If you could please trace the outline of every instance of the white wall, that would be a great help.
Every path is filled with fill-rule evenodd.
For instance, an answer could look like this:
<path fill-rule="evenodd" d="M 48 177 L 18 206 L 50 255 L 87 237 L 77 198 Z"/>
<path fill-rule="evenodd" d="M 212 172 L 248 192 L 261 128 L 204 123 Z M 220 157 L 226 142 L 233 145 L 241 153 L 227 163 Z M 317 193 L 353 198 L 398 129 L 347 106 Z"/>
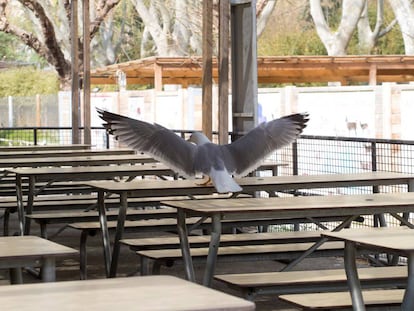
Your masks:
<path fill-rule="evenodd" d="M 259 120 L 268 120 L 295 112 L 308 112 L 310 116 L 310 121 L 303 134 L 312 135 L 345 136 L 363 137 L 390 138 L 414 140 L 414 123 L 412 119 L 414 112 L 414 85 L 386 83 L 378 86 L 363 86 L 289 87 L 259 89 L 258 96 L 259 110 Z M 132 91 L 126 91 L 119 93 L 92 93 L 92 125 L 98 126 L 100 121 L 96 119 L 95 106 L 100 107 L 146 121 L 158 123 L 172 129 L 201 130 L 201 88 L 179 89 L 159 92 L 154 90 Z M 70 100 L 65 96 L 60 96 L 60 117 L 62 126 L 70 126 Z M 213 103 L 213 115 L 217 115 L 217 98 Z M 217 118 L 213 118 L 213 130 L 217 130 Z M 213 94 L 217 97 L 217 89 Z"/>

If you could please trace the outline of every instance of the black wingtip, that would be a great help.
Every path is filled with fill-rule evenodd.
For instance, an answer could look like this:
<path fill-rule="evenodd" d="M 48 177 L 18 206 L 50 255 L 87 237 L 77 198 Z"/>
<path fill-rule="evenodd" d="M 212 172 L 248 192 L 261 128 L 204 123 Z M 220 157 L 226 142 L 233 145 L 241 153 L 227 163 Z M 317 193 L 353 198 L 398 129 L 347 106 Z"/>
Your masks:
<path fill-rule="evenodd" d="M 284 118 L 290 119 L 290 120 L 300 126 L 300 131 L 301 133 L 306 126 L 307 126 L 307 122 L 309 121 L 309 113 L 305 112 L 306 113 L 297 113 L 293 114 L 283 117 Z"/>

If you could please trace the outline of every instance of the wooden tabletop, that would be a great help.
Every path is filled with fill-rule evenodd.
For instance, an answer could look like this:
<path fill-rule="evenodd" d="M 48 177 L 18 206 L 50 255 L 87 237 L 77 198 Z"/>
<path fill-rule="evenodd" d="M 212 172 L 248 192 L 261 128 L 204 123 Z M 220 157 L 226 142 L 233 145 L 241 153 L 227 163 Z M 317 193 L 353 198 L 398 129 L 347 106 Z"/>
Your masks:
<path fill-rule="evenodd" d="M 293 189 L 305 189 L 327 187 L 362 186 L 385 185 L 408 184 L 414 180 L 414 174 L 410 174 L 387 172 L 370 172 L 366 173 L 340 174 L 302 175 L 258 177 L 246 177 L 235 179 L 245 191 L 249 192 L 261 190 L 266 191 L 270 190 L 277 191 Z M 141 191 L 150 190 L 155 191 L 168 189 L 172 190 L 196 189 L 198 188 L 211 193 L 215 191 L 213 185 L 205 185 L 201 186 L 196 184 L 196 180 L 175 180 L 173 181 L 139 181 L 126 184 L 122 184 L 110 182 L 94 182 L 89 184 L 93 186 L 105 190 L 117 192 L 128 191 Z"/>
<path fill-rule="evenodd" d="M 12 158 L 0 159 L 0 167 L 4 168 L 19 167 L 53 166 L 60 166 L 69 165 L 73 166 L 80 165 L 96 165 L 119 164 L 134 164 L 139 163 L 148 162 L 148 157 L 140 155 L 93 155 L 91 156 L 61 157 L 46 157 L 40 158 L 36 157 L 32 158 Z"/>
<path fill-rule="evenodd" d="M 263 198 L 220 199 L 189 201 L 162 201 L 161 204 L 176 208 L 184 209 L 190 215 L 210 215 L 216 213 L 220 213 L 225 214 L 224 218 L 236 217 L 240 214 L 244 214 L 251 213 L 258 217 L 276 217 L 280 219 L 296 217 L 339 216 L 370 214 L 386 212 L 414 212 L 414 192 L 407 192 L 405 193 L 380 193 L 361 195 L 309 196 L 287 197 Z"/>
<path fill-rule="evenodd" d="M 134 175 L 141 174 L 146 175 L 151 174 L 155 175 L 160 174 L 172 174 L 172 171 L 167 166 L 157 163 L 147 163 L 140 165 L 113 165 L 91 166 L 60 167 L 49 167 L 27 168 L 6 169 L 8 172 L 23 176 L 38 176 L 36 177 L 46 176 L 50 179 L 55 176 L 74 175 L 78 175 L 87 174 L 91 179 L 98 174 L 113 174 L 117 176 Z"/>
<path fill-rule="evenodd" d="M 55 310 L 66 311 L 80 310 L 97 311 L 129 310 L 164 311 L 186 310 L 199 311 L 217 310 L 240 311 L 255 310 L 254 303 L 240 298 L 171 276 L 139 276 L 141 277 L 118 278 L 50 283 L 43 283 L 7 286 L 0 286 L 0 293 L 2 309 L 6 310 L 33 311 Z"/>
<path fill-rule="evenodd" d="M 72 150 L 87 149 L 91 149 L 91 145 L 87 144 L 68 144 L 66 145 L 55 144 L 51 145 L 37 145 L 15 146 L 0 146 L 0 151 L 16 151 L 35 150 Z"/>
<path fill-rule="evenodd" d="M 133 154 L 137 153 L 132 149 L 120 148 L 115 149 L 86 149 L 72 150 L 68 149 L 58 150 L 37 150 L 15 151 L 3 151 L 0 148 L 0 158 L 16 158 L 51 157 L 60 157 L 77 156 L 100 155 L 105 155 L 128 154 Z"/>
<path fill-rule="evenodd" d="M 0 239 L 0 259 L 2 260 L 6 259 L 17 260 L 21 258 L 29 257 L 48 256 L 60 256 L 73 254 L 77 254 L 79 252 L 72 248 L 64 246 L 48 240 L 35 236 L 2 236 Z"/>
<path fill-rule="evenodd" d="M 341 240 L 354 242 L 360 245 L 368 248 L 373 246 L 385 251 L 397 252 L 410 252 L 414 251 L 414 230 L 403 227 L 395 227 L 393 228 L 380 228 L 358 229 L 347 229 L 337 232 L 325 232 L 321 235 L 331 238 Z"/>

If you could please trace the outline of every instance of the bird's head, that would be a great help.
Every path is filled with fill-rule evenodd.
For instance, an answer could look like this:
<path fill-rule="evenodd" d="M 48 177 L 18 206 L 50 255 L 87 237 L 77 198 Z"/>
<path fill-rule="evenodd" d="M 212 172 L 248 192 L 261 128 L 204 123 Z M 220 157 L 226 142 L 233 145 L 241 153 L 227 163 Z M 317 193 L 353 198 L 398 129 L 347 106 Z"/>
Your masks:
<path fill-rule="evenodd" d="M 188 141 L 193 143 L 197 145 L 201 145 L 206 143 L 210 143 L 210 141 L 203 133 L 199 132 L 194 132 L 190 137 L 188 140 Z"/>

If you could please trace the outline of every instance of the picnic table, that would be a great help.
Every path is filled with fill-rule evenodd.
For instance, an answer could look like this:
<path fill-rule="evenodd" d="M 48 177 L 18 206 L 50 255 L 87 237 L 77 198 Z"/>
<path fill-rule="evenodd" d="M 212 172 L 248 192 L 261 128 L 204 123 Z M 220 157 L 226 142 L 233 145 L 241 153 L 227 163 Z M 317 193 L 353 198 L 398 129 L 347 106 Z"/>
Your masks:
<path fill-rule="evenodd" d="M 44 283 L 30 284 L 0 287 L 0 293 L 2 309 L 7 310 L 25 310 L 38 311 L 51 310 L 70 311 L 77 310 L 100 311 L 128 310 L 164 311 L 181 310 L 204 311 L 214 310 L 231 311 L 242 311 L 255 310 L 255 304 L 252 302 L 175 277 L 171 276 L 140 276 L 136 277 L 58 282 L 52 284 Z"/>
<path fill-rule="evenodd" d="M 74 150 L 91 149 L 91 145 L 87 144 L 71 144 L 65 145 L 55 144 L 52 144 L 48 145 L 35 145 L 13 146 L 0 146 L 0 151 L 26 151 L 45 150 Z"/>
<path fill-rule="evenodd" d="M 137 153 L 133 149 L 119 148 L 116 149 L 78 149 L 70 150 L 72 149 L 54 150 L 42 150 L 10 151 L 3 151 L 0 148 L 0 158 L 21 158 L 44 157 L 57 157 L 80 156 L 103 155 L 110 155 L 133 154 Z"/>
<path fill-rule="evenodd" d="M 154 196 L 158 197 L 169 196 L 188 196 L 210 194 L 216 193 L 213 185 L 197 185 L 194 180 L 154 181 L 144 181 L 133 181 L 129 183 L 119 183 L 108 181 L 85 182 L 85 184 L 96 189 L 98 193 L 99 216 L 102 232 L 106 270 L 108 276 L 113 277 L 116 275 L 120 246 L 125 224 L 128 197 L 147 197 Z M 372 172 L 368 173 L 311 175 L 301 176 L 257 177 L 248 177 L 237 179 L 243 190 L 249 193 L 263 190 L 271 192 L 292 189 L 306 189 L 326 187 L 365 186 L 399 184 L 403 184 L 408 185 L 409 190 L 413 189 L 414 175 L 410 174 L 383 172 Z M 120 201 L 120 207 L 112 252 L 111 253 L 109 235 L 105 211 L 105 204 L 104 200 L 107 193 L 114 193 L 119 195 Z M 180 235 L 185 240 L 186 232 L 180 232 L 184 222 L 183 218 L 185 213 L 182 208 L 178 216 Z M 190 262 L 187 267 L 191 266 L 191 258 L 186 250 L 186 244 L 184 241 L 183 252 L 187 262 Z M 213 227 L 216 231 L 220 231 L 220 221 L 219 217 L 214 217 L 218 219 L 213 220 Z M 190 268 L 187 273 L 188 279 L 194 279 L 193 273 Z M 202 201 L 196 201 L 192 200 L 188 205 L 195 206 Z M 209 275 L 206 279 L 211 279 L 211 271 Z M 292 216 L 297 216 L 300 214 L 296 214 Z"/>
<path fill-rule="evenodd" d="M 14 236 L 6 237 L 2 236 L 0 239 L 0 268 L 5 269 L 10 269 L 11 273 L 11 283 L 14 284 L 22 283 L 21 268 L 41 265 L 41 277 L 44 282 L 52 282 L 56 280 L 55 263 L 56 257 L 60 257 L 77 254 L 77 250 L 53 242 L 36 236 Z M 5 310 L 11 310 L 3 306 L 1 307 Z M 2 299 L 6 296 L 1 295 Z"/>
<path fill-rule="evenodd" d="M 148 175 L 164 177 L 165 176 L 175 176 L 174 172 L 164 165 L 156 163 L 148 163 L 140 165 L 111 165 L 89 166 L 63 167 L 48 167 L 28 168 L 8 169 L 7 172 L 15 175 L 16 181 L 16 186 L 17 202 L 19 218 L 20 230 L 26 234 L 30 233 L 30 222 L 25 220 L 25 215 L 32 214 L 35 196 L 39 194 L 46 188 L 57 182 L 68 182 L 97 180 L 119 178 L 129 178 L 124 181 L 129 181 L 138 176 L 143 176 Z M 25 205 L 23 197 L 23 185 L 26 178 L 27 180 L 28 191 Z M 41 182 L 47 182 L 37 188 L 36 185 Z M 74 188 L 79 184 L 73 183 Z"/>
<path fill-rule="evenodd" d="M 398 256 L 402 255 L 407 257 L 408 271 L 407 285 L 401 307 L 401 310 L 406 311 L 414 310 L 414 231 L 406 228 L 376 228 L 374 229 L 349 229 L 338 232 L 333 232 L 323 233 L 322 236 L 330 239 L 341 240 L 345 242 L 345 267 L 350 291 L 352 298 L 353 309 L 359 311 L 364 311 L 365 309 L 359 278 L 355 261 L 357 248 L 372 249 L 381 252 L 391 253 Z"/>
<path fill-rule="evenodd" d="M 60 166 L 93 166 L 113 164 L 119 165 L 122 164 L 141 164 L 149 161 L 147 156 L 131 154 L 125 155 L 97 155 L 66 157 L 49 157 L 11 158 L 0 158 L 0 168 L 6 169 L 7 168 L 31 167 Z"/>
<path fill-rule="evenodd" d="M 348 226 L 353 220 L 362 215 L 371 215 L 383 213 L 389 213 L 406 225 L 414 226 L 396 213 L 414 212 L 414 191 L 404 193 L 381 193 L 362 195 L 346 195 L 274 198 L 248 198 L 240 200 L 226 199 L 194 201 L 190 202 L 182 201 L 162 201 L 164 205 L 177 208 L 177 221 L 183 257 L 185 263 L 186 275 L 189 280 L 196 281 L 190 251 L 186 221 L 187 217 L 193 217 L 197 216 L 212 219 L 212 232 L 203 284 L 209 286 L 213 277 L 220 241 L 221 229 L 223 220 L 254 218 L 263 219 L 267 218 L 274 219 L 291 219 L 303 217 L 312 219 L 318 217 L 343 216 L 343 221 L 331 231 L 338 231 Z M 295 260 L 285 267 L 284 270 L 289 270 L 295 265 L 327 241 L 327 237 L 323 237 Z"/>

